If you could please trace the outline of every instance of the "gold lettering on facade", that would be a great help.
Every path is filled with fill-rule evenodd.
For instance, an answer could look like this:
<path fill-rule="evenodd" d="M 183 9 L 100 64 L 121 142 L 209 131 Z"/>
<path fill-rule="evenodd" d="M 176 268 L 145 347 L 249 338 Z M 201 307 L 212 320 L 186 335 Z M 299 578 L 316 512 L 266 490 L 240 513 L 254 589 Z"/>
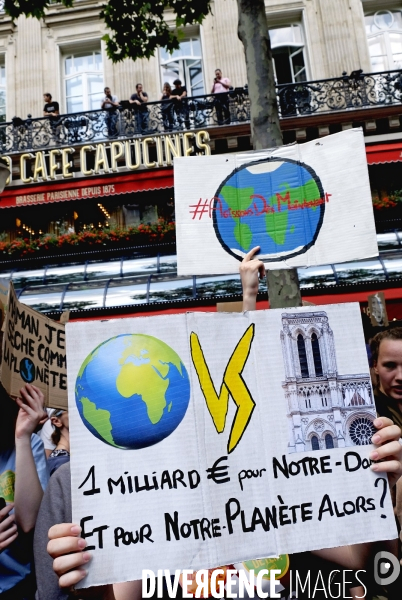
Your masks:
<path fill-rule="evenodd" d="M 161 136 L 157 136 L 153 138 L 156 144 L 157 160 L 157 166 L 163 166 L 164 164 L 162 140 Z"/>
<path fill-rule="evenodd" d="M 88 169 L 87 166 L 86 155 L 87 151 L 95 151 L 95 147 L 91 145 L 85 145 L 81 148 L 80 153 L 80 160 L 81 170 L 84 175 L 91 175 L 95 174 L 93 169 Z"/>
<path fill-rule="evenodd" d="M 193 145 L 190 145 L 190 140 L 196 136 L 193 132 L 187 132 L 183 134 L 183 144 L 184 156 L 190 156 L 194 149 Z"/>
<path fill-rule="evenodd" d="M 62 170 L 63 178 L 71 178 L 73 177 L 73 173 L 68 170 L 73 167 L 73 162 L 68 160 L 69 156 L 68 155 L 73 153 L 76 150 L 73 148 L 64 148 L 61 150 L 62 158 Z"/>
<path fill-rule="evenodd" d="M 118 166 L 117 162 L 119 158 L 121 158 L 124 154 L 124 147 L 122 142 L 118 141 L 111 143 L 111 170 L 115 172 L 118 172 Z"/>
<path fill-rule="evenodd" d="M 180 138 L 178 134 L 175 134 L 174 137 L 169 135 L 165 136 L 165 147 L 166 165 L 173 165 L 173 157 L 178 157 L 182 156 L 181 149 Z"/>
<path fill-rule="evenodd" d="M 49 151 L 49 179 L 53 180 L 56 179 L 56 171 L 60 168 L 60 164 L 56 159 L 57 156 L 60 156 L 61 153 L 59 149 L 53 149 Z"/>
<path fill-rule="evenodd" d="M 154 162 L 150 162 L 149 155 L 149 151 L 148 144 L 152 143 L 154 139 L 149 137 L 142 140 L 143 159 L 144 165 L 148 168 L 152 168 L 156 167 L 156 163 Z"/>
<path fill-rule="evenodd" d="M 201 130 L 203 131 L 198 131 L 196 134 L 196 144 L 199 150 L 204 151 L 199 153 L 201 154 L 206 155 L 211 155 L 211 149 L 209 144 L 210 138 L 209 134 L 207 131 Z"/>
<path fill-rule="evenodd" d="M 101 143 L 96 146 L 96 149 L 94 171 L 95 174 L 99 174 L 101 167 L 105 173 L 109 173 L 110 171 L 107 157 L 106 152 L 105 144 Z"/>
<path fill-rule="evenodd" d="M 136 140 L 132 142 L 128 141 L 125 141 L 125 153 L 126 167 L 130 170 L 134 170 L 140 167 L 141 161 L 141 155 L 140 144 L 139 140 Z M 133 148 L 135 155 L 136 163 L 131 163 L 132 149 Z"/>
<path fill-rule="evenodd" d="M 26 160 L 34 158 L 34 155 L 31 153 L 25 153 L 21 155 L 20 160 L 20 170 L 21 180 L 25 183 L 31 183 L 32 181 L 32 177 L 27 177 L 26 172 Z"/>
<path fill-rule="evenodd" d="M 37 182 L 39 177 L 46 182 L 48 178 L 44 152 L 37 152 L 35 156 L 35 161 L 33 179 L 34 182 Z"/>
<path fill-rule="evenodd" d="M 12 181 L 12 162 L 11 157 L 7 156 L 3 156 L 2 158 L 7 162 L 10 174 L 6 182 L 6 186 L 7 185 Z"/>

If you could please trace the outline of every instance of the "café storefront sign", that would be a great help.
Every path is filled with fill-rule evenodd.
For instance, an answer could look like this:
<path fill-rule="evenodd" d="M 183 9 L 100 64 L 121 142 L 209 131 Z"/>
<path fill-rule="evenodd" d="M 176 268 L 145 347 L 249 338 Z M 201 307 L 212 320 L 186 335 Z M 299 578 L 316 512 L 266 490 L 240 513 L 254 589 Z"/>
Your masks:
<path fill-rule="evenodd" d="M 123 192 L 114 192 L 113 187 L 99 190 L 95 189 L 87 192 L 82 190 L 99 187 L 93 183 L 89 186 L 69 185 L 70 196 L 59 197 L 53 195 L 57 192 L 47 186 L 46 191 L 36 189 L 33 193 L 20 190 L 18 194 L 19 200 L 12 204 L 5 203 L 7 196 L 7 189 L 11 190 L 15 186 L 21 186 L 62 181 L 67 181 L 72 184 L 71 180 L 127 172 L 137 172 L 172 167 L 174 158 L 193 154 L 210 155 L 209 134 L 205 131 L 197 131 L 112 141 L 87 144 L 79 148 L 69 147 L 48 149 L 35 152 L 24 152 L 19 157 L 3 156 L 9 165 L 10 173 L 5 193 L 0 200 L 0 206 L 26 204 L 51 201 L 74 199 Z"/>

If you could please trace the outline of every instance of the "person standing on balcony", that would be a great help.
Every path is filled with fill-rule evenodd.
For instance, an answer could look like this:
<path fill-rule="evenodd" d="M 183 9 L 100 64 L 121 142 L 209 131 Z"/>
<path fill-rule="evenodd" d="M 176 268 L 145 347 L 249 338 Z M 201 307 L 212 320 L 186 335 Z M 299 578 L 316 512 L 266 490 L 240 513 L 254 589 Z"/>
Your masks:
<path fill-rule="evenodd" d="M 56 101 L 52 101 L 52 95 L 49 93 L 45 93 L 43 96 L 45 104 L 43 109 L 43 113 L 44 117 L 48 117 L 53 135 L 55 135 L 57 126 L 59 122 L 58 117 L 60 113 L 59 110 L 59 103 Z"/>
<path fill-rule="evenodd" d="M 185 128 L 190 129 L 189 111 L 187 100 L 187 91 L 185 86 L 182 86 L 182 83 L 180 79 L 176 79 L 173 83 L 175 88 L 171 92 L 171 96 L 174 101 L 174 111 L 176 112 L 179 124 L 182 125 L 184 120 Z"/>
<path fill-rule="evenodd" d="M 219 96 L 215 96 L 214 101 L 218 123 L 219 125 L 230 124 L 229 95 L 228 93 L 231 86 L 231 82 L 227 77 L 223 77 L 221 69 L 215 69 L 215 76 L 211 92 L 213 94 L 219 94 Z"/>
<path fill-rule="evenodd" d="M 116 125 L 118 116 L 119 101 L 117 95 L 112 95 L 109 87 L 105 87 L 104 90 L 105 96 L 101 103 L 101 109 L 106 111 L 106 119 L 105 119 L 108 131 L 108 137 L 117 137 L 117 129 Z"/>
<path fill-rule="evenodd" d="M 163 87 L 162 94 L 160 101 L 162 102 L 161 109 L 162 116 L 164 128 L 167 131 L 172 131 L 174 126 L 174 122 L 173 105 L 171 99 L 172 90 L 170 84 L 167 82 L 165 82 Z"/>
<path fill-rule="evenodd" d="M 148 101 L 148 95 L 143 89 L 143 85 L 140 83 L 136 83 L 136 93 L 132 94 L 129 101 L 133 106 L 135 114 L 137 132 L 141 134 L 145 134 L 148 130 L 149 115 L 148 110 L 146 104 Z"/>

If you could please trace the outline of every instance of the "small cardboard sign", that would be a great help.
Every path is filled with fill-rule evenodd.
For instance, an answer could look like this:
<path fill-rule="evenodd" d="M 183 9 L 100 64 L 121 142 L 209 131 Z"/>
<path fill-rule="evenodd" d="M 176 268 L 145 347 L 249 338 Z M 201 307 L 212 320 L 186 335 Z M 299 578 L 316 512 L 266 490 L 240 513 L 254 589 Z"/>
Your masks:
<path fill-rule="evenodd" d="M 371 471 L 369 458 L 376 414 L 358 303 L 318 307 L 306 307 L 237 313 L 197 313 L 90 322 L 71 322 L 66 325 L 71 456 L 73 522 L 79 523 L 93 555 L 83 587 L 142 578 L 142 570 L 209 569 L 259 558 L 397 537 L 387 478 Z"/>
<path fill-rule="evenodd" d="M 10 282 L 8 295 L 7 306 L 3 328 L 2 353 L 0 369 L 0 380 L 10 396 L 17 397 L 22 386 L 30 382 L 41 389 L 44 394 L 46 406 L 67 409 L 67 385 L 65 331 L 65 327 L 20 302 L 17 298 L 12 282 Z"/>
<path fill-rule="evenodd" d="M 363 133 L 361 129 L 352 129 L 299 145 L 295 144 L 254 152 L 208 156 L 174 158 L 174 172 L 178 275 L 226 274 L 238 272 L 239 262 L 252 247 L 260 246 L 260 256 L 268 269 L 278 269 L 338 263 L 377 256 L 378 252 Z"/>
<path fill-rule="evenodd" d="M 368 296 L 368 305 L 370 316 L 371 324 L 375 327 L 387 327 L 389 323 L 387 312 L 386 305 L 385 297 L 383 292 L 375 292 L 377 293 Z"/>

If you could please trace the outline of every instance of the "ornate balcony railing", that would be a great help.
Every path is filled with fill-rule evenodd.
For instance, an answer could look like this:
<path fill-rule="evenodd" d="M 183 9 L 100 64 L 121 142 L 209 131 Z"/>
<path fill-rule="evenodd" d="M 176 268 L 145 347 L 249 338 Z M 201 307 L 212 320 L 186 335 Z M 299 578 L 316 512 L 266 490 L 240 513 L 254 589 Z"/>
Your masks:
<path fill-rule="evenodd" d="M 112 113 L 98 110 L 62 115 L 52 118 L 13 118 L 11 122 L 0 124 L 0 154 L 10 154 L 117 138 L 130 138 L 134 136 L 151 136 L 156 134 L 249 123 L 250 116 L 250 101 L 247 87 L 235 89 L 226 94 L 213 94 L 186 98 L 183 102 L 172 100 L 147 103 L 142 111 L 124 100 L 120 109 Z M 323 114 L 402 104 L 402 70 L 379 73 L 365 74 L 359 71 L 337 78 L 280 85 L 277 90 L 280 119 L 302 116 Z"/>
<path fill-rule="evenodd" d="M 130 138 L 134 136 L 151 136 L 156 134 L 183 131 L 249 122 L 250 116 L 250 104 L 247 88 L 238 88 L 226 94 L 213 94 L 187 98 L 182 101 L 172 100 L 147 103 L 140 111 L 136 104 L 130 105 L 128 101 L 122 101 L 120 109 L 112 112 L 97 110 L 51 117 L 33 118 L 29 115 L 26 120 L 14 116 L 11 122 L 0 124 L 0 153 L 5 154 L 17 153 L 25 151 L 79 144 L 107 139 Z"/>
<path fill-rule="evenodd" d="M 379 73 L 365 74 L 360 70 L 352 72 L 349 76 L 344 72 L 342 77 L 324 80 L 309 81 L 282 85 L 278 86 L 278 101 L 280 114 L 282 118 L 317 114 L 338 111 L 351 110 L 394 105 L 402 103 L 402 71 L 398 70 Z"/>

